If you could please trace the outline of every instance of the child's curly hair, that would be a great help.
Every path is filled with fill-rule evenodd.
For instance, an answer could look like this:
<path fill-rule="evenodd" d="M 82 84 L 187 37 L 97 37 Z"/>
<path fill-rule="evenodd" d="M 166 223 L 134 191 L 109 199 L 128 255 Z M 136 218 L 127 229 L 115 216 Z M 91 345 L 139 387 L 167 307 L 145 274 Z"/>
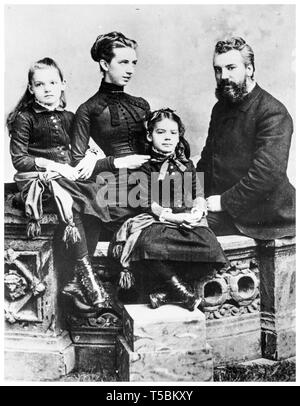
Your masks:
<path fill-rule="evenodd" d="M 175 111 L 169 108 L 161 108 L 150 113 L 146 121 L 146 126 L 148 133 L 152 133 L 156 123 L 166 118 L 174 121 L 178 124 L 179 136 L 179 142 L 176 148 L 176 154 L 179 155 L 184 154 L 186 158 L 190 158 L 190 147 L 188 141 L 184 138 L 185 128 L 179 116 L 175 112 Z"/>

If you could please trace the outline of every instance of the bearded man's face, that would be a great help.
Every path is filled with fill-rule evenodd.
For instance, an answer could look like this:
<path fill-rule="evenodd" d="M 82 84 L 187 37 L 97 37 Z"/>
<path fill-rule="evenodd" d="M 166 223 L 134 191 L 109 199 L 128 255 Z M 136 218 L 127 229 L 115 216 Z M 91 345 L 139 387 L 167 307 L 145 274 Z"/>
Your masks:
<path fill-rule="evenodd" d="M 249 70 L 245 65 L 241 53 L 237 50 L 231 50 L 222 54 L 215 54 L 213 63 L 217 85 L 216 92 L 216 97 L 220 100 L 225 100 L 231 103 L 238 103 L 244 98 L 247 93 L 247 77 L 249 77 Z"/>

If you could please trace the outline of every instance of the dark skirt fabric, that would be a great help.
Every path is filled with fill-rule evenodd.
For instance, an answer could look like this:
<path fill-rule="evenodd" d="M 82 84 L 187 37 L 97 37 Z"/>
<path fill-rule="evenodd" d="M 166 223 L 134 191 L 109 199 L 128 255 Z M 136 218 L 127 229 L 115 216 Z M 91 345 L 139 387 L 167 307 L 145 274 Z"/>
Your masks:
<path fill-rule="evenodd" d="M 132 256 L 132 261 L 149 260 L 167 260 L 185 262 L 194 262 L 217 263 L 227 265 L 228 261 L 215 235 L 209 227 L 202 226 L 189 230 L 179 227 L 171 227 L 164 223 L 155 223 L 142 231 L 136 243 Z"/>
<path fill-rule="evenodd" d="M 104 181 L 105 181 L 105 186 L 101 189 L 102 195 L 105 195 L 105 201 L 107 206 L 107 210 L 109 221 L 105 221 L 105 228 L 112 232 L 116 232 L 128 218 L 136 216 L 137 212 L 135 208 L 131 207 L 130 203 L 128 202 L 128 198 L 130 190 L 135 186 L 127 183 L 131 174 L 134 173 L 134 170 L 124 169 L 120 169 L 122 170 L 117 170 L 111 173 L 106 173 Z M 100 200 L 102 199 L 97 199 L 100 204 Z"/>
<path fill-rule="evenodd" d="M 111 221 L 111 220 L 107 206 L 101 203 L 101 195 L 99 191 L 104 185 L 100 185 L 93 180 L 78 181 L 71 181 L 65 178 L 60 178 L 56 180 L 63 188 L 69 192 L 73 199 L 73 209 L 77 211 L 78 213 L 93 216 L 99 218 L 102 222 L 106 223 Z"/>

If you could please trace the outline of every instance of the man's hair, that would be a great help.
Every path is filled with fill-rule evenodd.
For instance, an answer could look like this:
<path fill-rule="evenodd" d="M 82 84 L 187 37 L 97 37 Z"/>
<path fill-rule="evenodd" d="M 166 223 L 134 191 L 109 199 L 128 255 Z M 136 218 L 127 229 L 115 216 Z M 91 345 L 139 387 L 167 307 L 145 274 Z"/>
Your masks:
<path fill-rule="evenodd" d="M 253 74 L 251 78 L 253 79 L 254 75 L 255 68 L 254 57 L 254 53 L 251 47 L 247 44 L 243 38 L 239 37 L 231 37 L 231 38 L 219 41 L 217 43 L 215 47 L 215 52 L 216 54 L 220 54 L 225 53 L 231 50 L 239 50 L 243 58 L 245 66 L 252 65 L 253 67 Z"/>

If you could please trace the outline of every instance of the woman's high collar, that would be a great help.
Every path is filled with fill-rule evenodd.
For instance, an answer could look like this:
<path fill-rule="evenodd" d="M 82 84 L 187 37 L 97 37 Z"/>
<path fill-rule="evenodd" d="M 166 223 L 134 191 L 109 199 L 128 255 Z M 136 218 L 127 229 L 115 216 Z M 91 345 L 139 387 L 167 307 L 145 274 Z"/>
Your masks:
<path fill-rule="evenodd" d="M 122 93 L 124 90 L 124 86 L 119 86 L 112 83 L 104 82 L 106 81 L 102 80 L 99 91 L 101 92 L 110 93 Z"/>

